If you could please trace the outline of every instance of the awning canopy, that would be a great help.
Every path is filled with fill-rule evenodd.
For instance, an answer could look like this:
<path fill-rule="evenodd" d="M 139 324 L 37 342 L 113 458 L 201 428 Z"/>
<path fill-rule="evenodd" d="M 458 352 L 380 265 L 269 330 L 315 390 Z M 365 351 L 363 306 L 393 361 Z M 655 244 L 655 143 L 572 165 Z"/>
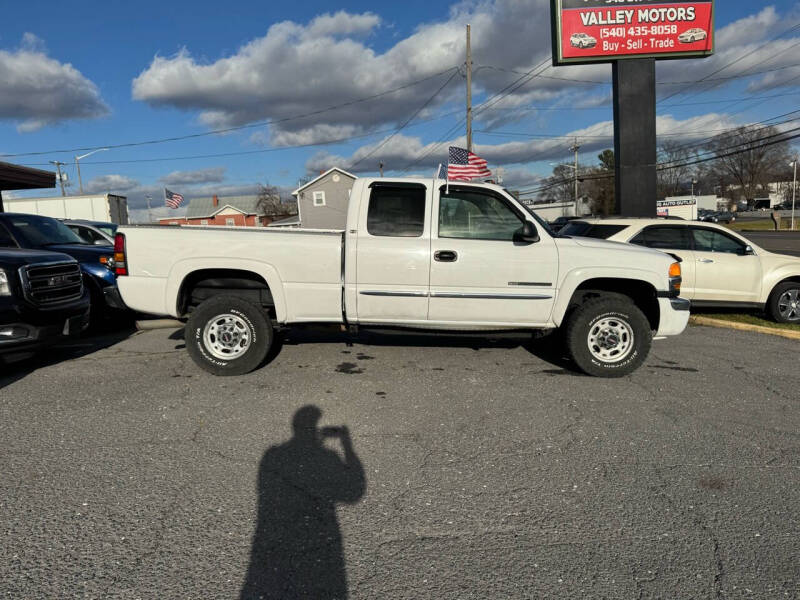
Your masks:
<path fill-rule="evenodd" d="M 20 166 L 4 162 L 0 162 L 0 212 L 3 212 L 2 193 L 3 190 L 38 189 L 43 188 L 54 188 L 56 185 L 56 176 L 55 172 Z"/>

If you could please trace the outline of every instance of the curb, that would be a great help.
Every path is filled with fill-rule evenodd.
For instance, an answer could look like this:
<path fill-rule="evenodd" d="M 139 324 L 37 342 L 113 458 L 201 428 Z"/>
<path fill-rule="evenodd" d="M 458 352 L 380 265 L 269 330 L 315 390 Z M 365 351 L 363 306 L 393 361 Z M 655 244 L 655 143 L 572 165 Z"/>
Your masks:
<path fill-rule="evenodd" d="M 145 330 L 168 329 L 183 328 L 185 323 L 174 319 L 153 319 L 151 320 L 142 320 L 136 321 L 136 328 L 141 331 Z"/>
<path fill-rule="evenodd" d="M 796 340 L 800 340 L 800 331 L 796 331 L 775 329 L 768 327 L 727 321 L 694 315 L 690 317 L 690 323 L 694 325 L 708 326 L 712 327 L 732 329 L 742 331 L 754 332 Z"/>

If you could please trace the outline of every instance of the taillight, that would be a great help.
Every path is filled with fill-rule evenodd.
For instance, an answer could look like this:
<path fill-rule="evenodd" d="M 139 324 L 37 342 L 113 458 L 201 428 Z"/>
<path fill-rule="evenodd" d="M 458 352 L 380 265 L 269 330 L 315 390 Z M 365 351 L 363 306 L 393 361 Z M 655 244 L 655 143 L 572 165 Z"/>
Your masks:
<path fill-rule="evenodd" d="M 127 276 L 128 274 L 125 250 L 125 235 L 121 233 L 117 233 L 115 236 L 114 247 L 114 254 L 115 272 L 117 276 Z"/>

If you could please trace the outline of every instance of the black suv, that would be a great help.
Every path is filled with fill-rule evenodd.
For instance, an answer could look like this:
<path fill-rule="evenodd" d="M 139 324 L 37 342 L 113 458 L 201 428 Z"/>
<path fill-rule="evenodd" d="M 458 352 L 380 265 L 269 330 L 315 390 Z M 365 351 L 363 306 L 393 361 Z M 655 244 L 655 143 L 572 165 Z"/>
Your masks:
<path fill-rule="evenodd" d="M 0 359 L 14 355 L 24 356 L 47 344 L 78 334 L 88 326 L 90 313 L 90 298 L 88 289 L 84 286 L 82 272 L 76 260 L 64 254 L 45 251 L 0 248 Z"/>

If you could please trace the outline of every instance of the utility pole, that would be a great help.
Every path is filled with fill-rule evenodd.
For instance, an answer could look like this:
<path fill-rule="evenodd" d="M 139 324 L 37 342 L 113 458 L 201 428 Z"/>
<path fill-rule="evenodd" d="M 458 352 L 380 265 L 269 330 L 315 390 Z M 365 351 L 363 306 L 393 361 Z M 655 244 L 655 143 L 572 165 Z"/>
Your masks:
<path fill-rule="evenodd" d="M 574 151 L 574 187 L 575 209 L 575 217 L 582 216 L 579 213 L 579 209 L 578 172 L 579 168 L 578 161 L 578 152 L 580 148 L 578 144 L 577 138 L 575 138 L 573 146 L 569 149 Z"/>
<path fill-rule="evenodd" d="M 48 161 L 57 167 L 58 178 L 62 194 L 62 198 L 66 196 L 64 183 L 62 175 L 61 168 L 60 167 L 66 164 L 59 161 Z M 66 218 L 66 213 L 65 216 Z"/>
<path fill-rule="evenodd" d="M 794 231 L 795 225 L 795 202 L 796 198 L 797 176 L 797 166 L 798 158 L 796 155 L 793 162 L 794 172 L 792 194 L 792 205 L 791 226 L 791 230 Z"/>
<path fill-rule="evenodd" d="M 467 89 L 466 100 L 466 140 L 468 152 L 472 152 L 472 93 L 471 89 L 472 77 L 471 35 L 471 27 L 468 23 L 466 26 L 466 85 Z"/>
<path fill-rule="evenodd" d="M 380 178 L 384 177 L 384 173 L 383 168 L 384 170 L 384 164 L 382 161 L 380 162 L 379 163 Z"/>
<path fill-rule="evenodd" d="M 148 223 L 152 223 L 153 221 L 151 211 L 151 204 L 152 196 L 148 194 L 148 195 L 145 196 L 147 204 L 148 216 Z"/>

